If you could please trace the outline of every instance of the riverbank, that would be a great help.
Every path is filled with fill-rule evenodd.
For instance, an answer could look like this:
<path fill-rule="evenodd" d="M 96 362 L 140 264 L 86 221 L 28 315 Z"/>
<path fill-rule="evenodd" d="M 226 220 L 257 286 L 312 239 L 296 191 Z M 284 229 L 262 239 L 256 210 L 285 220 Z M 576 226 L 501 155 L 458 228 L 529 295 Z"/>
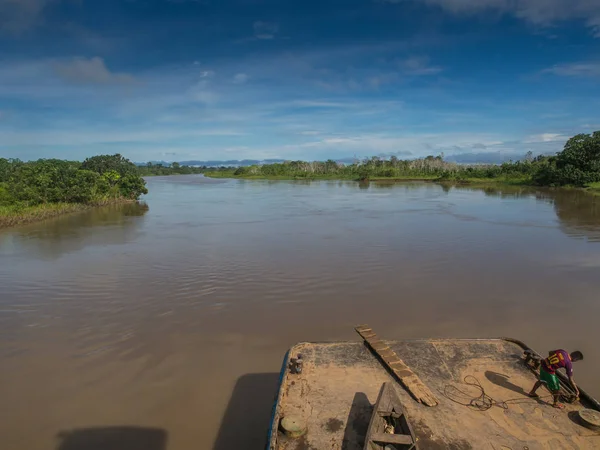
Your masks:
<path fill-rule="evenodd" d="M 8 159 L 0 158 L 0 229 L 43 220 L 63 215 L 82 211 L 95 207 L 137 201 L 141 195 L 147 194 L 146 183 L 133 163 L 119 154 L 113 155 L 100 155 L 89 158 L 82 162 L 53 159 L 44 159 L 24 162 L 17 159 Z"/>
<path fill-rule="evenodd" d="M 0 229 L 41 221 L 66 214 L 70 214 L 83 211 L 93 207 L 89 205 L 76 203 L 53 203 L 28 207 L 16 206 L 0 206 Z"/>
<path fill-rule="evenodd" d="M 290 181 L 295 180 L 335 180 L 356 181 L 356 177 L 351 175 L 329 174 L 308 175 L 304 176 L 286 175 L 265 175 L 261 174 L 253 175 L 250 174 L 236 175 L 234 170 L 228 171 L 220 170 L 218 171 L 207 171 L 203 173 L 205 177 L 224 179 L 237 179 L 260 180 L 279 180 L 283 181 L 288 180 Z"/>
<path fill-rule="evenodd" d="M 266 175 L 262 174 L 252 175 L 248 174 L 236 175 L 234 171 L 224 171 L 210 171 L 204 172 L 204 176 L 211 178 L 228 179 L 266 180 L 296 181 L 301 180 L 315 181 L 320 180 L 349 181 L 361 181 L 353 174 L 338 174 L 334 173 L 328 174 L 314 174 L 298 176 L 296 175 Z M 395 177 L 370 177 L 368 181 L 386 182 L 428 181 L 439 181 L 439 176 L 397 176 Z"/>
<path fill-rule="evenodd" d="M 436 182 L 454 184 L 492 184 L 515 185 L 533 185 L 532 181 L 525 177 L 478 178 L 474 177 L 459 179 L 446 179 L 436 175 L 424 176 L 417 176 L 413 175 L 386 177 L 380 176 L 370 177 L 364 180 L 358 179 L 354 174 L 313 174 L 304 176 L 286 175 L 250 175 L 246 174 L 240 175 L 236 175 L 234 171 L 210 171 L 204 173 L 205 177 L 224 179 L 266 180 L 286 180 L 290 181 L 307 180 L 312 181 L 325 180 L 354 181 L 359 182 L 364 181 L 382 183 L 409 182 Z"/>
<path fill-rule="evenodd" d="M 510 160 L 499 164 L 461 164 L 444 160 L 444 155 L 435 156 L 431 155 L 411 160 L 401 160 L 394 156 L 387 158 L 375 156 L 361 160 L 355 159 L 352 164 L 344 164 L 330 159 L 326 161 L 305 161 L 297 160 L 275 163 L 233 167 L 214 167 L 204 170 L 206 176 L 217 178 L 261 179 L 266 180 L 346 180 L 384 182 L 409 181 L 432 181 L 452 184 L 545 186 L 549 187 L 562 186 L 573 186 L 594 191 L 599 191 L 600 172 L 598 161 L 600 153 L 600 131 L 590 135 L 580 134 L 569 139 L 562 151 L 553 156 L 541 155 L 535 156 L 530 152 L 522 159 L 514 161 Z M 591 181 L 596 183 L 590 186 Z"/>
<path fill-rule="evenodd" d="M 459 179 L 447 179 L 437 176 L 411 176 L 399 177 L 372 177 L 367 180 L 361 180 L 364 182 L 371 182 L 379 184 L 408 182 L 432 182 L 446 185 L 465 186 L 505 186 L 544 187 L 537 184 L 529 177 L 519 176 L 490 178 L 470 177 Z M 356 176 L 348 176 L 336 174 L 313 174 L 309 176 L 269 175 L 237 175 L 232 171 L 204 172 L 204 176 L 211 178 L 226 179 L 259 180 L 286 181 L 352 181 L 361 182 Z M 567 186 L 555 187 L 555 189 L 573 189 L 582 190 L 591 194 L 600 196 L 600 182 L 590 184 L 584 187 L 577 187 Z"/>
<path fill-rule="evenodd" d="M 593 183 L 588 185 L 586 189 L 588 191 L 596 195 L 600 195 L 600 182 L 596 183 Z"/>
<path fill-rule="evenodd" d="M 95 208 L 120 204 L 135 203 L 137 200 L 119 199 L 92 204 L 74 203 L 52 203 L 26 207 L 20 206 L 0 206 L 0 229 L 6 228 L 38 222 L 57 217 L 86 211 Z"/>

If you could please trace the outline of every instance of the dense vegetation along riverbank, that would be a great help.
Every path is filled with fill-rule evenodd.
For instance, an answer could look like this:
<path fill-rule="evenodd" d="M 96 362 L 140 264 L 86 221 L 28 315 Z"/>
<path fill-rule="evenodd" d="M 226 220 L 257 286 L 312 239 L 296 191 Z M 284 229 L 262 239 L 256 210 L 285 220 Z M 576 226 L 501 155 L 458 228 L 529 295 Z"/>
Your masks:
<path fill-rule="evenodd" d="M 166 165 L 159 163 L 148 162 L 148 163 L 138 166 L 138 171 L 141 176 L 160 176 L 183 175 L 200 174 L 204 173 L 207 169 L 206 167 L 202 167 L 182 165 L 176 162 Z"/>
<path fill-rule="evenodd" d="M 0 159 L 0 228 L 36 221 L 67 213 L 79 211 L 95 206 L 116 203 L 136 201 L 143 194 L 147 193 L 146 184 L 135 165 L 120 155 L 98 156 L 86 159 L 83 163 L 52 159 L 24 162 L 17 160 Z"/>
<path fill-rule="evenodd" d="M 147 190 L 143 176 L 203 173 L 210 177 L 257 179 L 342 179 L 365 181 L 396 181 L 425 180 L 456 183 L 492 183 L 547 186 L 573 186 L 600 193 L 600 130 L 590 135 L 580 134 L 568 140 L 563 150 L 554 156 L 527 156 L 523 160 L 495 165 L 461 165 L 445 161 L 441 155 L 412 160 L 401 160 L 394 156 L 387 159 L 373 157 L 347 165 L 331 160 L 323 162 L 294 161 L 234 168 L 228 167 L 211 168 L 183 166 L 177 163 L 167 165 L 149 163 L 138 167 L 120 155 L 103 155 L 86 159 L 83 163 L 50 159 L 27 162 L 0 158 L 0 228 L 43 219 L 100 205 L 138 200 Z"/>
<path fill-rule="evenodd" d="M 600 131 L 590 135 L 582 134 L 573 137 L 566 143 L 564 149 L 555 156 L 542 156 L 534 157 L 530 154 L 521 161 L 507 162 L 500 165 L 462 165 L 445 161 L 442 156 L 429 156 L 423 159 L 409 160 L 401 160 L 394 156 L 388 159 L 374 157 L 346 165 L 330 160 L 323 162 L 294 161 L 276 164 L 255 165 L 246 167 L 206 169 L 206 176 L 222 178 L 269 179 L 325 179 L 382 180 L 428 180 L 465 183 L 495 183 L 552 186 L 565 186 L 586 187 L 592 190 L 600 190 Z"/>

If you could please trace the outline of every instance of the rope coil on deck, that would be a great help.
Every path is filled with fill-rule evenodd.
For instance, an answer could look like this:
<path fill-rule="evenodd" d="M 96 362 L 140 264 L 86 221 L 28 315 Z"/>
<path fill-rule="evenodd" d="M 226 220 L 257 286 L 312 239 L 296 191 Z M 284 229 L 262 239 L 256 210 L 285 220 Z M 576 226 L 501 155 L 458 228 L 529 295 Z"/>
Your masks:
<path fill-rule="evenodd" d="M 499 407 L 505 410 L 509 410 L 509 404 L 516 404 L 531 401 L 536 401 L 539 399 L 552 397 L 552 395 L 534 398 L 525 398 L 521 397 L 502 401 L 497 400 L 488 395 L 478 379 L 472 375 L 467 375 L 463 380 L 464 384 L 477 388 L 481 393 L 477 396 L 473 397 L 473 395 L 464 391 L 453 385 L 446 385 L 443 392 L 443 395 L 450 400 L 456 403 L 477 411 L 486 411 L 495 406 Z M 469 400 L 468 402 L 464 402 L 459 399 L 453 397 L 449 391 L 460 394 L 464 398 Z"/>

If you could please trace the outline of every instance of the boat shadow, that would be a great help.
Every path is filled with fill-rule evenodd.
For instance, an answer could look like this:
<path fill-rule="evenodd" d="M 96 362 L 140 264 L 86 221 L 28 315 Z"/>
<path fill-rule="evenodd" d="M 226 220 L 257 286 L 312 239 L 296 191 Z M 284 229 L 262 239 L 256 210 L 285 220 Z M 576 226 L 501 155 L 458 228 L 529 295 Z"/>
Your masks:
<path fill-rule="evenodd" d="M 237 448 L 260 449 L 265 448 L 274 404 L 277 397 L 280 373 L 256 373 L 240 376 L 235 385 L 213 446 L 213 450 L 228 450 Z"/>
<path fill-rule="evenodd" d="M 356 392 L 354 396 L 346 424 L 342 445 L 342 450 L 359 450 L 363 448 L 374 406 L 370 403 L 366 394 L 362 392 Z"/>
<path fill-rule="evenodd" d="M 168 434 L 165 430 L 158 428 L 153 428 L 130 426 L 119 426 L 115 427 L 97 427 L 77 429 L 66 431 L 61 431 L 58 435 L 59 442 L 56 450 L 166 450 Z"/>

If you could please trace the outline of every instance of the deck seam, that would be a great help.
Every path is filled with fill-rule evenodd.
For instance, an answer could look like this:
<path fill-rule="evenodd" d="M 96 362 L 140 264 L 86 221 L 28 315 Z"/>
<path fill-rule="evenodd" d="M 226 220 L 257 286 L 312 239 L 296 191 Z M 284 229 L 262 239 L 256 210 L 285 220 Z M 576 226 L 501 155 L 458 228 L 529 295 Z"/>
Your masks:
<path fill-rule="evenodd" d="M 434 349 L 439 357 L 443 365 L 447 371 L 451 378 L 454 382 L 458 382 L 457 381 L 453 374 L 450 370 L 441 354 L 440 353 L 437 347 L 435 342 L 432 342 L 432 345 Z"/>

